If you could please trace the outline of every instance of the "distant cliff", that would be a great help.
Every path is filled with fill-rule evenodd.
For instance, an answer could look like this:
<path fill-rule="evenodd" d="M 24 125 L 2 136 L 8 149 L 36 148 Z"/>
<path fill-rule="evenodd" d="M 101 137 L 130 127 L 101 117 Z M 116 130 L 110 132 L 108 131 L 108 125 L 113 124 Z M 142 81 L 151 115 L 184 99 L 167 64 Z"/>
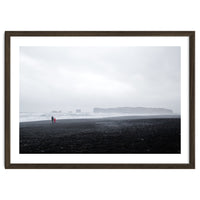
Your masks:
<path fill-rule="evenodd" d="M 95 113 L 109 113 L 126 114 L 173 114 L 173 111 L 169 109 L 161 108 L 155 108 L 139 107 L 118 107 L 114 108 L 94 108 L 93 111 Z"/>

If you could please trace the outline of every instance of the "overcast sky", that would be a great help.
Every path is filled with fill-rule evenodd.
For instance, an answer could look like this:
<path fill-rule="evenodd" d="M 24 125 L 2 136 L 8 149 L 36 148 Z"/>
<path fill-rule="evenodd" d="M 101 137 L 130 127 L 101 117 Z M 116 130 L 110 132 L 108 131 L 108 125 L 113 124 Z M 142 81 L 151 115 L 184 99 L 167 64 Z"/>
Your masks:
<path fill-rule="evenodd" d="M 20 112 L 49 112 L 53 110 L 72 111 L 79 108 L 83 111 L 91 111 L 95 107 L 120 107 L 125 106 L 136 107 L 140 106 L 145 107 L 159 107 L 172 109 L 175 113 L 180 113 L 180 47 L 20 47 Z"/>

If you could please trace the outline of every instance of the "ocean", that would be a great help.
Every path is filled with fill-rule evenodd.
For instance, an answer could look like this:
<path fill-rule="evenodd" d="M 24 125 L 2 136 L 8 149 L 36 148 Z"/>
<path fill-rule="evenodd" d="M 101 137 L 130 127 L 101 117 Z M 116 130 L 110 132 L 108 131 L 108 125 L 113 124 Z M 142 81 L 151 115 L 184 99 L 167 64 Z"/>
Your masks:
<path fill-rule="evenodd" d="M 20 112 L 20 122 L 25 122 L 38 121 L 51 120 L 51 116 L 55 117 L 57 119 L 86 119 L 99 118 L 118 117 L 124 117 L 133 116 L 141 118 L 142 117 L 152 116 L 156 116 L 159 114 L 153 115 L 155 114 L 134 114 L 116 113 L 96 113 L 90 112 L 73 113 L 55 112 L 57 113 L 52 112 L 48 112 L 44 113 L 40 112 Z M 164 115 L 159 115 L 162 116 L 166 116 Z M 173 116 L 177 116 L 175 115 L 170 115 Z"/>
<path fill-rule="evenodd" d="M 83 113 L 84 112 L 78 113 L 62 113 L 64 112 L 58 113 L 60 112 L 56 113 L 48 112 L 50 113 L 26 112 L 20 112 L 20 122 L 27 122 L 36 121 L 51 120 L 51 116 L 55 117 L 57 119 L 76 119 L 99 118 L 111 117 L 122 116 L 130 116 L 127 114 L 128 115 L 119 114 L 111 113 L 113 114 L 101 113 L 91 113 L 87 112 Z"/>

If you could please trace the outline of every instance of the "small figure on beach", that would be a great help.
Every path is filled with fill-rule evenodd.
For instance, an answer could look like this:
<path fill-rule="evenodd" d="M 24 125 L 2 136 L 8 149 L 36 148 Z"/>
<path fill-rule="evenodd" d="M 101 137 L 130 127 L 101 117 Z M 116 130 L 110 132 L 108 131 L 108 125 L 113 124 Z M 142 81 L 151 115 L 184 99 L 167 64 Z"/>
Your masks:
<path fill-rule="evenodd" d="M 54 123 L 56 123 L 56 118 L 54 118 Z"/>
<path fill-rule="evenodd" d="M 52 115 L 51 117 L 52 125 L 54 121 L 54 117 Z"/>

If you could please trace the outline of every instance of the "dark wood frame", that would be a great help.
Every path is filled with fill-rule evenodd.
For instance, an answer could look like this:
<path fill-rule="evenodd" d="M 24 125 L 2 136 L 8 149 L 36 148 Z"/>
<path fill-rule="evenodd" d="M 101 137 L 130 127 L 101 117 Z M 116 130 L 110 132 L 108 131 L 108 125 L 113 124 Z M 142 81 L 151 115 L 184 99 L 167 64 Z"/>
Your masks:
<path fill-rule="evenodd" d="M 8 169 L 194 169 L 195 167 L 195 32 L 193 31 L 5 31 L 5 168 Z M 117 164 L 111 164 L 107 163 L 103 164 L 64 164 L 60 163 L 45 164 L 14 164 L 10 163 L 10 104 L 10 38 L 14 36 L 14 37 L 23 36 L 27 37 L 30 36 L 49 36 L 58 37 L 67 36 L 71 37 L 82 36 L 109 36 L 107 37 L 116 36 L 153 36 L 157 37 L 162 36 L 175 36 L 179 37 L 184 36 L 189 36 L 189 163 L 187 164 L 128 164 L 130 163 L 124 164 L 119 163 Z"/>

